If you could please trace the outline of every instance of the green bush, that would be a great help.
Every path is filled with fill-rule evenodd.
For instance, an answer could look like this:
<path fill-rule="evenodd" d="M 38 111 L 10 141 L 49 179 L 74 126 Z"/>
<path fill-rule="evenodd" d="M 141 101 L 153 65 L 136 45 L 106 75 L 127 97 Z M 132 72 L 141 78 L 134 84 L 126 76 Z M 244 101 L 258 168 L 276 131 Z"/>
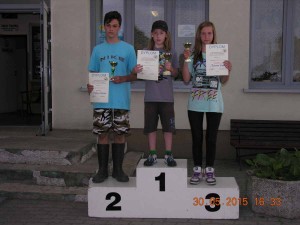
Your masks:
<path fill-rule="evenodd" d="M 288 151 L 284 148 L 280 150 L 280 151 L 273 155 L 261 154 L 257 154 L 254 159 L 247 159 L 246 162 L 251 166 L 251 170 L 252 174 L 260 178 L 265 178 L 277 180 L 295 181 L 300 180 L 300 152 L 296 149 L 293 151 Z"/>

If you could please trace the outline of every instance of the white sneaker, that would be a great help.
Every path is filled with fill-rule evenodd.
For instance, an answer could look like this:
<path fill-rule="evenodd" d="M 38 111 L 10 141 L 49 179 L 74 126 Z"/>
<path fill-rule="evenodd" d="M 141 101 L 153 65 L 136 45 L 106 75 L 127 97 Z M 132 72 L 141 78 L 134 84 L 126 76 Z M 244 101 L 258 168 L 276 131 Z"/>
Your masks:
<path fill-rule="evenodd" d="M 214 168 L 210 167 L 206 167 L 205 171 L 205 175 L 207 184 L 211 185 L 215 185 L 216 184 L 216 180 L 215 175 Z"/>
<path fill-rule="evenodd" d="M 203 178 L 202 168 L 198 166 L 197 166 L 193 168 L 193 175 L 190 180 L 190 184 L 199 184 L 200 182 Z"/>

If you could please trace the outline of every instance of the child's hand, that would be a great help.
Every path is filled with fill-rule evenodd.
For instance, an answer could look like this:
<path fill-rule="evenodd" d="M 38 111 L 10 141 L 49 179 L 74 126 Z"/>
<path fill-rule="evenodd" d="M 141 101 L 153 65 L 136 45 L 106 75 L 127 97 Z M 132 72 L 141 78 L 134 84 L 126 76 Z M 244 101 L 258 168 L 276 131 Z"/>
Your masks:
<path fill-rule="evenodd" d="M 172 71 L 172 66 L 171 62 L 167 61 L 165 61 L 165 69 L 169 71 Z"/>
<path fill-rule="evenodd" d="M 111 79 L 112 82 L 117 84 L 122 83 L 127 81 L 125 76 L 113 76 Z"/>
<path fill-rule="evenodd" d="M 141 64 L 137 64 L 133 69 L 132 73 L 135 74 L 139 73 L 143 70 L 143 66 Z"/>
<path fill-rule="evenodd" d="M 230 72 L 232 69 L 232 65 L 230 61 L 226 60 L 223 62 L 224 66 L 228 69 L 228 75 L 222 76 L 220 76 L 221 83 L 224 84 L 228 81 L 230 76 Z"/>
<path fill-rule="evenodd" d="M 191 54 L 191 53 L 190 49 L 185 49 L 183 53 L 184 57 L 185 60 L 189 58 Z"/>
<path fill-rule="evenodd" d="M 228 70 L 230 72 L 232 68 L 232 65 L 230 61 L 227 60 L 223 62 L 224 65 Z"/>
<path fill-rule="evenodd" d="M 87 88 L 89 95 L 93 90 L 93 85 L 89 84 L 87 84 Z"/>

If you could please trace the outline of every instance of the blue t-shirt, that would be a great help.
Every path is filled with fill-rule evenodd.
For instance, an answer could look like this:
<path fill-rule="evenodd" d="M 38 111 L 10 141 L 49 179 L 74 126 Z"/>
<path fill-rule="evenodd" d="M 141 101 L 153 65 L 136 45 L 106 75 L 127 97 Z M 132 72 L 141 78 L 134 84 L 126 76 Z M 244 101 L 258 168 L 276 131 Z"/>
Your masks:
<path fill-rule="evenodd" d="M 190 91 L 188 103 L 188 110 L 200 112 L 214 112 L 223 113 L 224 107 L 223 99 L 221 91 L 221 84 L 219 76 L 206 76 L 206 54 L 202 52 L 203 58 L 203 62 L 198 61 L 194 66 L 193 63 L 193 56 L 191 56 L 191 63 L 189 63 L 189 71 L 192 77 L 192 87 Z"/>
<path fill-rule="evenodd" d="M 112 73 L 112 68 L 109 62 L 112 61 L 117 61 L 117 66 L 115 67 L 114 76 L 126 76 L 130 74 L 132 70 L 136 65 L 137 61 L 135 52 L 133 46 L 123 41 L 119 41 L 119 42 L 112 44 L 105 42 L 101 44 L 94 47 L 89 63 L 88 70 L 92 72 Z M 131 88 L 130 82 L 126 82 L 118 84 L 111 82 L 109 84 L 109 103 L 93 103 L 93 108 L 102 108 L 119 109 L 123 109 L 130 110 Z"/>

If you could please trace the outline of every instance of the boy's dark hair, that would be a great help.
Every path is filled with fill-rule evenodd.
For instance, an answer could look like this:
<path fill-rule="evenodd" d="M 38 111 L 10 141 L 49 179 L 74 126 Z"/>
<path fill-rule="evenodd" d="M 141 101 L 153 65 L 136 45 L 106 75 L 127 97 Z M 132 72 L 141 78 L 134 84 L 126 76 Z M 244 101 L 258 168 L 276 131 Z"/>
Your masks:
<path fill-rule="evenodd" d="M 122 20 L 121 14 L 117 11 L 109 11 L 111 12 L 107 12 L 104 17 L 104 24 L 110 23 L 113 19 L 117 19 L 119 23 L 120 27 L 121 26 Z"/>

